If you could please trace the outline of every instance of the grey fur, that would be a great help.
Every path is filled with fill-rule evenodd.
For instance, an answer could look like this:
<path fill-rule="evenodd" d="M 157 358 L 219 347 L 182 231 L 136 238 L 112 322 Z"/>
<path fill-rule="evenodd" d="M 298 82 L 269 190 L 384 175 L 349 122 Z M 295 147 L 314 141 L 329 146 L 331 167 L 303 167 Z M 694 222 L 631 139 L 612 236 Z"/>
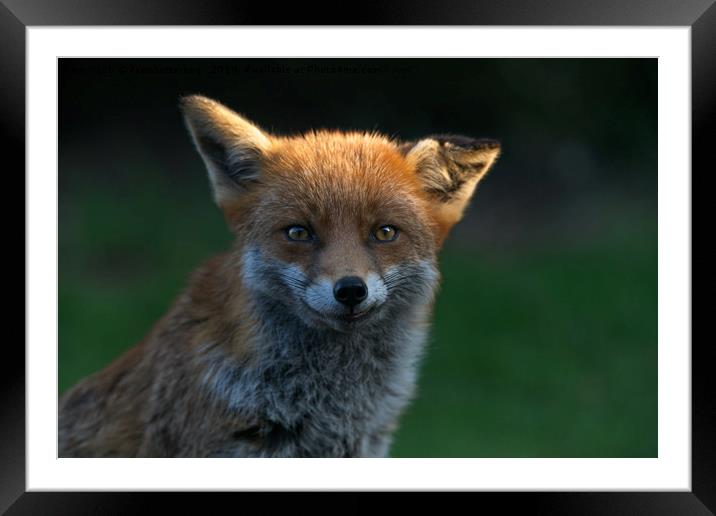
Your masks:
<path fill-rule="evenodd" d="M 216 349 L 210 354 L 200 351 L 207 361 L 203 385 L 210 394 L 212 401 L 248 420 L 263 422 L 255 430 L 271 446 L 256 448 L 250 444 L 239 442 L 216 451 L 215 455 L 277 457 L 379 457 L 387 455 L 396 420 L 414 393 L 418 363 L 422 354 L 426 337 L 425 322 L 438 277 L 436 269 L 427 262 L 396 268 L 389 277 L 387 302 L 375 319 L 351 332 L 308 325 L 288 308 L 279 270 L 282 265 L 261 260 L 248 259 L 254 267 L 245 273 L 254 292 L 253 308 L 261 329 L 255 339 L 257 357 L 250 366 L 240 364 Z"/>

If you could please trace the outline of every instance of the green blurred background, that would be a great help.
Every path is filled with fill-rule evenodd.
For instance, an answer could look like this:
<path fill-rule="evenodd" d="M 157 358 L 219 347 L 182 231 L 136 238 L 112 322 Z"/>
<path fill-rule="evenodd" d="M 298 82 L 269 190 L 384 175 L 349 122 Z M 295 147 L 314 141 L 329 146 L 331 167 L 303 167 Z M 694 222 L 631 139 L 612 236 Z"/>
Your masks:
<path fill-rule="evenodd" d="M 269 130 L 284 134 L 318 127 L 377 130 L 406 139 L 447 132 L 502 140 L 503 156 L 478 191 L 465 219 L 455 228 L 441 256 L 443 280 L 417 398 L 404 415 L 391 455 L 400 457 L 657 457 L 657 59 L 60 59 L 59 68 L 59 391 L 100 369 L 142 338 L 185 285 L 188 274 L 201 260 L 228 247 L 230 236 L 212 202 L 205 171 L 185 132 L 177 107 L 180 94 L 201 93 L 218 99 Z"/>

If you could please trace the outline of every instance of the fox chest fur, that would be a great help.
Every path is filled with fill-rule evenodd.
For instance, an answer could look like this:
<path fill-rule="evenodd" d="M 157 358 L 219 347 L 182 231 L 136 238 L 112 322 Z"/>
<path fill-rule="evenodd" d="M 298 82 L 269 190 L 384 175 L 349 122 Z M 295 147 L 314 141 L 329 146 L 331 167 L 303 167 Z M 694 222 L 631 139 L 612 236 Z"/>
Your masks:
<path fill-rule="evenodd" d="M 238 440 L 228 438 L 210 454 L 225 456 L 332 457 L 381 457 L 387 454 L 396 421 L 414 391 L 418 359 L 421 355 L 426 335 L 419 325 L 411 325 L 408 320 L 400 327 L 377 331 L 373 334 L 350 335 L 308 331 L 285 321 L 279 326 L 261 329 L 261 345 L 267 349 L 249 368 L 227 359 L 223 352 L 214 350 L 203 354 L 208 366 L 202 381 L 216 407 L 238 415 L 240 420 L 258 422 L 233 434 Z"/>
<path fill-rule="evenodd" d="M 192 275 L 189 286 L 143 341 L 103 370 L 82 381 L 61 397 L 59 411 L 59 455 L 73 457 L 386 457 L 401 414 L 413 396 L 438 282 L 437 254 L 451 227 L 459 220 L 476 187 L 498 157 L 499 145 L 492 140 L 478 140 L 457 136 L 433 136 L 414 142 L 398 142 L 373 133 L 314 132 L 292 137 L 272 136 L 217 102 L 195 95 L 182 102 L 186 123 L 208 171 L 214 197 L 236 239 L 231 249 L 200 266 Z"/>

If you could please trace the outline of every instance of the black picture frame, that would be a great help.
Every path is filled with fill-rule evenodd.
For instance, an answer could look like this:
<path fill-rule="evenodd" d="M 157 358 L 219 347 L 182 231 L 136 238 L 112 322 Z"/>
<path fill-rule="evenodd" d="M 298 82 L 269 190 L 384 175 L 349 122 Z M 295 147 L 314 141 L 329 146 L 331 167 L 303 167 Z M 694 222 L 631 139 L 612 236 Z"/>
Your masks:
<path fill-rule="evenodd" d="M 171 0 L 143 2 L 136 0 L 0 0 L 0 126 L 2 133 L 4 183 L 13 178 L 22 183 L 23 212 L 25 196 L 24 175 L 10 172 L 25 169 L 25 72 L 26 28 L 31 26 L 134 25 L 444 25 L 691 26 L 692 76 L 692 192 L 695 177 L 705 177 L 713 167 L 709 134 L 716 134 L 716 5 L 713 0 L 604 0 L 598 3 L 585 0 L 553 0 L 546 2 L 523 0 L 435 2 L 398 1 L 372 4 L 362 3 L 348 14 L 338 15 L 336 9 L 302 3 L 277 9 L 272 4 L 225 0 L 177 3 Z M 692 338 L 692 490 L 688 492 L 623 492 L 475 493 L 500 504 L 501 510 L 519 509 L 536 514 L 714 514 L 716 510 L 716 402 L 716 384 L 709 370 L 716 356 L 712 342 Z M 25 492 L 25 353 L 19 339 L 25 336 L 24 324 L 19 336 L 7 335 L 0 365 L 0 422 L 0 511 L 9 514 L 98 514 L 133 512 L 146 508 L 147 498 L 159 497 L 166 511 L 169 495 L 161 494 L 50 492 Z M 23 223 L 23 253 L 6 244 L 6 256 L 25 266 L 25 227 Z M 12 202 L 5 202 L 6 221 L 18 220 L 19 209 L 11 210 Z M 692 243 L 692 269 L 705 269 L 706 259 L 694 260 Z M 172 496 L 186 511 L 189 495 Z M 6 185 L 6 200 L 21 197 Z M 694 215 L 692 199 L 692 221 L 705 224 Z M 704 291 L 709 282 L 701 282 L 698 289 Z"/>

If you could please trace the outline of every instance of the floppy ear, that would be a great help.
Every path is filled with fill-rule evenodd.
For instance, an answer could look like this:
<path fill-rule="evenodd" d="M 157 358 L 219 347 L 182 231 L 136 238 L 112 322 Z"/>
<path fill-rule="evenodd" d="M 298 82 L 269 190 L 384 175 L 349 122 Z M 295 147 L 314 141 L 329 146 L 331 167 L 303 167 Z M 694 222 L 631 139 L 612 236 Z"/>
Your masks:
<path fill-rule="evenodd" d="M 406 143 L 400 146 L 407 159 L 412 162 L 425 190 L 434 201 L 433 205 L 436 217 L 446 233 L 452 225 L 459 221 L 477 185 L 485 176 L 495 162 L 500 152 L 500 142 L 487 139 L 474 139 L 462 136 L 446 135 L 426 137 L 416 143 Z"/>
<path fill-rule="evenodd" d="M 197 148 L 207 168 L 215 200 L 220 207 L 224 207 L 238 196 L 259 177 L 259 163 L 261 155 L 270 145 L 270 138 L 256 126 L 233 111 L 219 103 L 203 96 L 194 95 L 181 98 L 181 106 L 186 124 Z"/>

